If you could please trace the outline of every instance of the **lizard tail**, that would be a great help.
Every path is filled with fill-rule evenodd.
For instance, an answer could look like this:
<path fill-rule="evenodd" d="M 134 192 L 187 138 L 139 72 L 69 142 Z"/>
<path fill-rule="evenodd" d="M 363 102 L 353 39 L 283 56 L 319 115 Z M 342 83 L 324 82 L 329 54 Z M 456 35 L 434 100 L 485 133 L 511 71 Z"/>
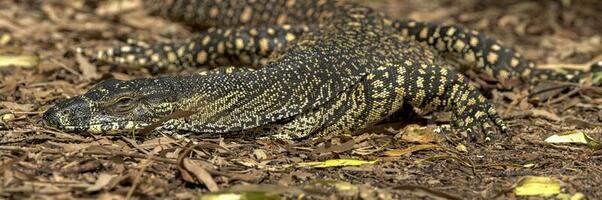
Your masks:
<path fill-rule="evenodd" d="M 500 81 L 515 79 L 519 79 L 526 82 L 532 82 L 540 80 L 553 80 L 573 82 L 578 82 L 589 74 L 602 71 L 602 62 L 597 62 L 591 65 L 590 69 L 586 71 L 578 70 L 566 70 L 560 71 L 549 69 L 544 69 L 536 68 L 535 63 L 525 57 L 512 48 L 503 45 L 497 40 L 475 30 L 471 30 L 457 25 L 444 25 L 435 23 L 423 22 L 419 22 L 411 20 L 398 20 L 393 23 L 394 27 L 400 31 L 402 35 L 430 46 L 438 52 L 450 52 L 468 62 L 478 70 Z"/>

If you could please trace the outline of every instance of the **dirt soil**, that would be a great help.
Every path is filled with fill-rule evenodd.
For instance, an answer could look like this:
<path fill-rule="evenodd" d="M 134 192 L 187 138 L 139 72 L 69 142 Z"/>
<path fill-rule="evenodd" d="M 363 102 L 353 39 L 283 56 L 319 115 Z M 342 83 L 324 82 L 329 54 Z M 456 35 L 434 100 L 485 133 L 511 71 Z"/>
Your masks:
<path fill-rule="evenodd" d="M 76 47 L 100 49 L 122 44 L 128 39 L 148 41 L 164 41 L 189 36 L 197 30 L 147 14 L 138 1 L 28 0 L 2 0 L 0 4 L 0 60 L 14 58 L 24 62 L 16 66 L 0 66 L 0 198 L 71 199 L 101 198 L 106 199 L 191 199 L 211 191 L 236 192 L 260 198 L 275 194 L 288 198 L 328 199 L 376 199 L 421 198 L 465 199 L 518 198 L 512 190 L 524 177 L 533 176 L 551 177 L 560 181 L 561 191 L 566 195 L 582 194 L 588 199 L 602 199 L 602 151 L 583 145 L 555 145 L 543 141 L 549 136 L 579 129 L 599 142 L 602 138 L 602 87 L 591 86 L 591 80 L 580 84 L 566 83 L 541 83 L 546 92 L 537 93 L 524 88 L 510 91 L 486 90 L 511 129 L 511 135 L 492 144 L 463 146 L 444 140 L 414 137 L 412 127 L 403 129 L 399 121 L 350 136 L 332 136 L 315 140 L 292 141 L 234 138 L 196 139 L 197 145 L 163 136 L 147 136 L 128 134 L 105 136 L 69 133 L 47 127 L 41 119 L 41 114 L 56 101 L 81 94 L 98 82 L 107 78 L 128 79 L 153 76 L 148 68 L 127 68 L 89 62 L 86 58 L 69 53 Z M 537 62 L 552 67 L 573 63 L 572 67 L 583 68 L 583 64 L 602 59 L 602 1 L 592 0 L 573 1 L 523 0 L 449 0 L 433 1 L 411 0 L 363 1 L 393 17 L 459 24 L 488 33 Z M 378 162 L 365 165 L 319 168 L 301 167 L 299 163 L 332 159 L 349 159 Z M 402 155 L 391 155 L 390 150 L 401 150 L 409 147 L 415 150 Z M 424 125 L 429 119 L 411 122 Z M 191 73 L 187 71 L 172 71 L 167 73 Z"/>

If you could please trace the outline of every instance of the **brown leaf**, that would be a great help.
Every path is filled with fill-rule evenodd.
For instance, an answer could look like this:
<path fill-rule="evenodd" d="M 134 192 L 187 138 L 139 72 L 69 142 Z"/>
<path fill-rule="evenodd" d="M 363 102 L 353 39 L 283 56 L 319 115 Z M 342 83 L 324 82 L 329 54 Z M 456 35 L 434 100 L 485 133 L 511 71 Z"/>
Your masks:
<path fill-rule="evenodd" d="M 194 175 L 195 176 L 197 180 L 201 181 L 211 192 L 215 192 L 219 190 L 219 188 L 217 184 L 212 177 L 202 166 L 195 163 L 191 160 L 187 158 L 184 158 L 182 162 L 183 168 Z"/>
<path fill-rule="evenodd" d="M 414 152 L 424 150 L 431 149 L 440 148 L 441 146 L 433 144 L 423 144 L 421 145 L 417 145 L 409 147 L 404 149 L 390 150 L 384 152 L 385 155 L 391 157 L 397 157 L 403 155 L 408 155 Z"/>
<path fill-rule="evenodd" d="M 404 141 L 410 142 L 427 143 L 443 140 L 439 137 L 435 134 L 434 129 L 436 127 L 422 127 L 418 125 L 414 124 L 411 124 L 403 128 L 401 139 Z"/>
<path fill-rule="evenodd" d="M 61 147 L 63 152 L 67 153 L 72 152 L 79 151 L 83 149 L 85 149 L 93 145 L 98 145 L 98 143 L 97 142 L 87 143 L 56 143 L 54 142 L 50 144 L 52 144 Z"/>
<path fill-rule="evenodd" d="M 79 68 L 82 73 L 83 78 L 87 80 L 95 80 L 100 78 L 101 76 L 97 71 L 97 70 L 96 66 L 92 65 L 85 57 L 80 54 L 76 54 L 76 60 L 79 65 Z"/>
<path fill-rule="evenodd" d="M 550 120 L 555 121 L 559 121 L 563 120 L 563 119 L 554 113 L 545 110 L 539 109 L 533 109 L 532 112 L 534 117 L 541 117 Z"/>
<path fill-rule="evenodd" d="M 7 108 L 12 111 L 26 112 L 30 112 L 34 110 L 34 105 L 32 104 L 19 104 L 14 102 L 4 101 L 2 102 L 0 102 L 0 108 Z"/>
<path fill-rule="evenodd" d="M 335 145 L 325 149 L 315 149 L 312 153 L 320 154 L 323 153 L 335 152 L 338 153 L 347 151 L 353 149 L 355 142 L 355 140 L 351 140 L 339 145 Z"/>
<path fill-rule="evenodd" d="M 87 192 L 94 192 L 99 191 L 109 184 L 113 178 L 118 177 L 117 175 L 105 174 L 103 173 L 98 176 L 98 178 L 94 184 L 87 188 L 86 189 Z"/>

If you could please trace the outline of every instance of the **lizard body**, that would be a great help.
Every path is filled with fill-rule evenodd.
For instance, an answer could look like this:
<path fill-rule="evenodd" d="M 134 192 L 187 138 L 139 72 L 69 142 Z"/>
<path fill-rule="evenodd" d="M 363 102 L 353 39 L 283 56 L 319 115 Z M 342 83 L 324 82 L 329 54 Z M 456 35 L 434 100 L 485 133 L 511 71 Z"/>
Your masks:
<path fill-rule="evenodd" d="M 224 68 L 204 74 L 162 77 L 124 81 L 111 80 L 100 83 L 85 94 L 58 103 L 43 115 L 51 126 L 74 131 L 103 132 L 141 128 L 176 113 L 184 111 L 191 112 L 189 116 L 170 119 L 162 123 L 162 128 L 214 134 L 243 133 L 262 133 L 277 138 L 297 139 L 318 135 L 354 132 L 383 120 L 404 106 L 409 105 L 421 113 L 432 111 L 452 111 L 454 127 L 469 133 L 470 137 L 490 138 L 507 129 L 491 104 L 463 75 L 439 62 L 433 51 L 451 52 L 474 64 L 482 72 L 500 80 L 512 79 L 535 80 L 539 78 L 546 79 L 571 80 L 581 77 L 577 75 L 569 77 L 549 71 L 536 69 L 533 64 L 515 51 L 480 33 L 459 27 L 399 20 L 393 21 L 372 9 L 354 4 L 328 0 L 286 1 L 257 0 L 253 1 L 233 0 L 148 0 L 149 10 L 161 15 L 196 26 L 210 26 L 211 28 L 188 40 L 172 43 L 148 44 L 140 42 L 88 54 L 98 60 L 117 64 L 165 67 L 169 66 L 186 67 L 206 65 L 215 66 L 239 65 L 258 68 L 254 70 L 242 68 Z M 433 48 L 426 48 L 420 42 Z"/>

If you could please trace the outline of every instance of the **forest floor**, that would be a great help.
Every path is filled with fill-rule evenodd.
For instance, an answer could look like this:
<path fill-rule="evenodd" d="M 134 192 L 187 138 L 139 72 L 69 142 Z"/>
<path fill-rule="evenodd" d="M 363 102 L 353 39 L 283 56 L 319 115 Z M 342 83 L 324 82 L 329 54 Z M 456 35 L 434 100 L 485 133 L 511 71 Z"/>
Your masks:
<path fill-rule="evenodd" d="M 528 88 L 509 91 L 486 90 L 511 129 L 511 136 L 490 144 L 463 147 L 430 134 L 429 129 L 403 128 L 401 121 L 384 125 L 350 136 L 330 136 L 314 140 L 294 141 L 230 138 L 198 139 L 199 145 L 192 145 L 164 136 L 146 136 L 127 134 L 107 136 L 63 132 L 46 126 L 40 115 L 56 101 L 81 94 L 101 80 L 112 78 L 124 80 L 152 76 L 147 68 L 125 68 L 88 62 L 86 58 L 74 56 L 68 52 L 76 47 L 100 49 L 122 44 L 129 38 L 145 41 L 163 41 L 190 36 L 197 30 L 153 16 L 147 15 L 138 0 L 118 1 L 40 0 L 0 0 L 0 145 L 0 198 L 73 199 L 101 198 L 106 199 L 134 198 L 189 199 L 212 191 L 253 196 L 260 199 L 274 195 L 289 198 L 332 199 L 390 199 L 394 198 L 465 199 L 518 198 L 515 188 L 522 186 L 527 177 L 536 176 L 549 178 L 560 187 L 559 198 L 584 196 L 590 199 L 602 199 L 602 150 L 592 145 L 547 143 L 545 139 L 555 134 L 582 132 L 598 142 L 602 139 L 602 87 L 591 86 L 591 79 L 579 84 L 553 82 L 539 84 L 548 92 L 529 92 Z M 482 31 L 517 49 L 527 57 L 547 67 L 568 66 L 581 69 L 588 63 L 602 59 L 602 1 L 464 0 L 423 1 L 419 0 L 380 0 L 365 2 L 394 18 L 411 18 L 416 20 L 459 24 Z M 317 167 L 301 166 L 304 162 L 351 159 L 345 166 Z M 419 119 L 411 122 L 425 125 L 429 120 Z M 366 161 L 363 165 L 350 165 L 356 161 Z M 414 135 L 421 130 L 425 133 L 424 137 Z M 191 73 L 186 70 L 167 73 Z"/>

